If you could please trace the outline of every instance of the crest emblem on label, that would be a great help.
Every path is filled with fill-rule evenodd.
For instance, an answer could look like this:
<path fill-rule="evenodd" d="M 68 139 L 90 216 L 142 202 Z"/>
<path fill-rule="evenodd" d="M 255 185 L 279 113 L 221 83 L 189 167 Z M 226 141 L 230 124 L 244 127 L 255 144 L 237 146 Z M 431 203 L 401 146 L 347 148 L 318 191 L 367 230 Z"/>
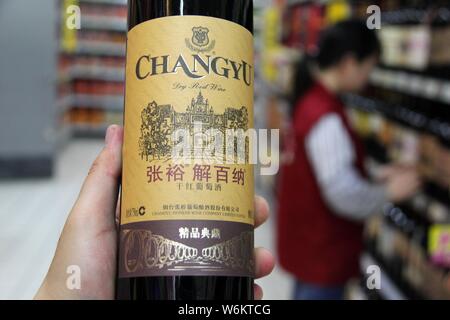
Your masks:
<path fill-rule="evenodd" d="M 191 30 L 193 31 L 192 42 L 195 45 L 201 47 L 203 47 L 209 44 L 209 38 L 208 36 L 209 30 L 208 28 L 200 27 L 195 27 Z"/>
<path fill-rule="evenodd" d="M 210 41 L 209 36 L 209 29 L 205 27 L 199 26 L 197 27 L 193 27 L 192 30 L 192 35 L 191 39 L 186 38 L 185 40 L 186 44 L 187 47 L 191 50 L 198 53 L 208 52 L 214 49 L 215 45 L 215 40 Z"/>

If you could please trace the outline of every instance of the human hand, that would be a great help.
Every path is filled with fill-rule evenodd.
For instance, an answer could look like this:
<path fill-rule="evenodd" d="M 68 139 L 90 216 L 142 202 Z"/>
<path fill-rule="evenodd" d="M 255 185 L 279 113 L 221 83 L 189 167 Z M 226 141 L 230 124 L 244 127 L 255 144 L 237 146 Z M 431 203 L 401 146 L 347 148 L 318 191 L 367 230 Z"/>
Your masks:
<path fill-rule="evenodd" d="M 417 172 L 414 167 L 390 167 L 385 179 L 386 185 L 387 194 L 389 201 L 396 202 L 400 202 L 406 200 L 411 197 L 417 192 L 421 185 L 421 181 Z"/>
<path fill-rule="evenodd" d="M 79 195 L 69 215 L 59 240 L 54 257 L 47 274 L 34 299 L 114 299 L 115 289 L 117 242 L 117 230 L 119 218 L 118 208 L 119 181 L 122 168 L 122 161 L 121 157 L 123 138 L 123 128 L 115 125 L 108 128 L 105 140 L 105 147 L 94 162 L 84 182 Z M 262 248 L 255 249 L 256 277 L 259 278 L 268 275 L 274 267 L 274 258 L 270 252 Z M 269 206 L 263 198 L 256 196 L 255 201 L 256 214 L 255 219 L 255 228 L 267 220 L 269 213 Z M 67 268 L 74 265 L 78 266 L 81 271 L 81 284 L 80 289 L 71 289 L 66 285 L 68 277 Z M 263 293 L 261 287 L 255 284 L 255 299 L 261 299 Z"/>
<path fill-rule="evenodd" d="M 376 170 L 374 179 L 378 182 L 382 183 L 386 183 L 392 176 L 399 172 L 403 170 L 415 170 L 413 166 L 397 163 L 390 163 L 385 165 L 381 166 Z"/>

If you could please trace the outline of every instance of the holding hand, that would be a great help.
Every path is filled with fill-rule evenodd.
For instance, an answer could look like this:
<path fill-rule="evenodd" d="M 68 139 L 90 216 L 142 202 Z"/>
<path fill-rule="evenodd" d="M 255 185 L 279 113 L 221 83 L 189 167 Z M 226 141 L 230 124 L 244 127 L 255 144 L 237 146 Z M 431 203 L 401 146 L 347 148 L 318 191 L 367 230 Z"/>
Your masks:
<path fill-rule="evenodd" d="M 418 191 L 421 186 L 420 178 L 415 167 L 409 166 L 396 165 L 392 165 L 387 167 L 381 171 L 381 179 L 385 182 L 389 201 L 396 202 L 401 202 L 406 200 L 414 195 Z"/>
<path fill-rule="evenodd" d="M 42 284 L 35 297 L 37 299 L 114 299 L 115 291 L 118 216 L 117 208 L 119 189 L 119 181 L 122 168 L 122 161 L 121 157 L 123 138 L 123 128 L 115 125 L 108 128 L 106 136 L 106 146 L 94 162 L 83 185 L 79 196 L 70 213 L 63 230 L 50 268 Z M 257 248 L 255 252 L 256 270 L 256 277 L 258 278 L 268 275 L 274 267 L 274 258 L 271 253 L 262 248 Z M 269 212 L 269 207 L 266 201 L 260 197 L 255 197 L 255 204 L 256 211 L 255 220 L 255 228 L 267 220 Z M 67 267 L 77 265 L 81 271 L 81 284 L 80 289 L 70 290 L 67 285 Z M 262 299 L 262 289 L 255 284 L 255 298 Z"/>

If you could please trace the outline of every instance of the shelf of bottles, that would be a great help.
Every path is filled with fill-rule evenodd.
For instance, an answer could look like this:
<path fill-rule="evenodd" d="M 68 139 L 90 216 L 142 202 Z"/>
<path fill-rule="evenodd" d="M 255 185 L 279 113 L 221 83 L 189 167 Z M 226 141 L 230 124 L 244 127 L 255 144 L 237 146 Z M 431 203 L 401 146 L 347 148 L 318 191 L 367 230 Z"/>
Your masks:
<path fill-rule="evenodd" d="M 61 42 L 59 68 L 59 107 L 63 113 L 65 120 L 74 136 L 102 136 L 108 125 L 114 123 L 121 124 L 123 120 L 124 73 L 127 19 L 127 0 L 60 0 L 61 18 Z M 80 22 L 79 29 L 68 28 L 67 21 L 74 18 L 73 6 L 80 8 Z"/>
<path fill-rule="evenodd" d="M 386 163 L 393 162 L 416 168 L 423 181 L 423 186 L 420 192 L 411 199 L 403 203 L 387 204 L 382 214 L 368 221 L 365 235 L 366 251 L 361 261 L 362 274 L 370 263 L 379 265 L 388 284 L 378 292 L 368 292 L 369 298 L 394 299 L 450 299 L 450 101 L 450 7 L 443 2 L 436 2 L 432 5 L 423 1 L 417 1 L 406 6 L 400 1 L 381 1 L 382 24 L 378 34 L 384 46 L 380 64 L 371 77 L 369 86 L 363 94 L 344 96 L 353 127 L 364 140 L 368 154 L 368 167 L 373 174 Z"/>
<path fill-rule="evenodd" d="M 376 1 L 337 1 L 278 1 L 267 15 L 266 30 L 263 34 L 267 45 L 263 46 L 263 75 L 276 101 L 272 118 L 288 118 L 284 107 L 292 89 L 292 70 L 302 53 L 314 51 L 319 34 L 324 27 L 349 17 L 368 19 L 367 7 L 378 4 L 381 14 L 381 28 L 377 31 L 383 46 L 381 61 L 371 76 L 369 86 L 363 94 L 346 95 L 344 98 L 352 125 L 365 143 L 368 156 L 367 167 L 374 176 L 385 163 L 393 162 L 417 168 L 424 182 L 422 191 L 405 203 L 387 204 L 383 212 L 368 221 L 365 236 L 366 249 L 361 259 L 361 274 L 366 275 L 367 266 L 376 265 L 380 267 L 382 281 L 380 290 L 368 290 L 365 276 L 361 277 L 357 297 L 367 299 L 450 299 L 450 84 L 450 8 L 448 1 L 400 0 Z M 271 24 L 280 24 L 281 28 L 270 28 Z M 282 129 L 284 120 L 279 120 L 278 127 Z"/>

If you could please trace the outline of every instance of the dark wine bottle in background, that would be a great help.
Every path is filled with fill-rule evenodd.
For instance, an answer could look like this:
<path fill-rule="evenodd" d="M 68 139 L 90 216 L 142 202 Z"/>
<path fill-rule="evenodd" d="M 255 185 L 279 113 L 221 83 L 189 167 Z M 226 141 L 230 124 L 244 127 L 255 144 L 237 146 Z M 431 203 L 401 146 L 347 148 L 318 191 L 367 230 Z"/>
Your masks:
<path fill-rule="evenodd" d="M 228 299 L 253 300 L 254 261 L 253 252 L 254 194 L 253 167 L 248 160 L 249 140 L 245 140 L 244 162 L 225 162 L 226 149 L 216 148 L 212 156 L 217 161 L 209 164 L 198 150 L 206 141 L 196 144 L 196 139 L 207 135 L 206 131 L 212 129 L 221 134 L 230 129 L 253 129 L 253 0 L 129 0 L 124 124 L 125 130 L 124 141 L 118 264 L 117 299 L 193 300 Z M 192 162 L 176 162 L 174 149 L 183 141 L 183 158 Z"/>

